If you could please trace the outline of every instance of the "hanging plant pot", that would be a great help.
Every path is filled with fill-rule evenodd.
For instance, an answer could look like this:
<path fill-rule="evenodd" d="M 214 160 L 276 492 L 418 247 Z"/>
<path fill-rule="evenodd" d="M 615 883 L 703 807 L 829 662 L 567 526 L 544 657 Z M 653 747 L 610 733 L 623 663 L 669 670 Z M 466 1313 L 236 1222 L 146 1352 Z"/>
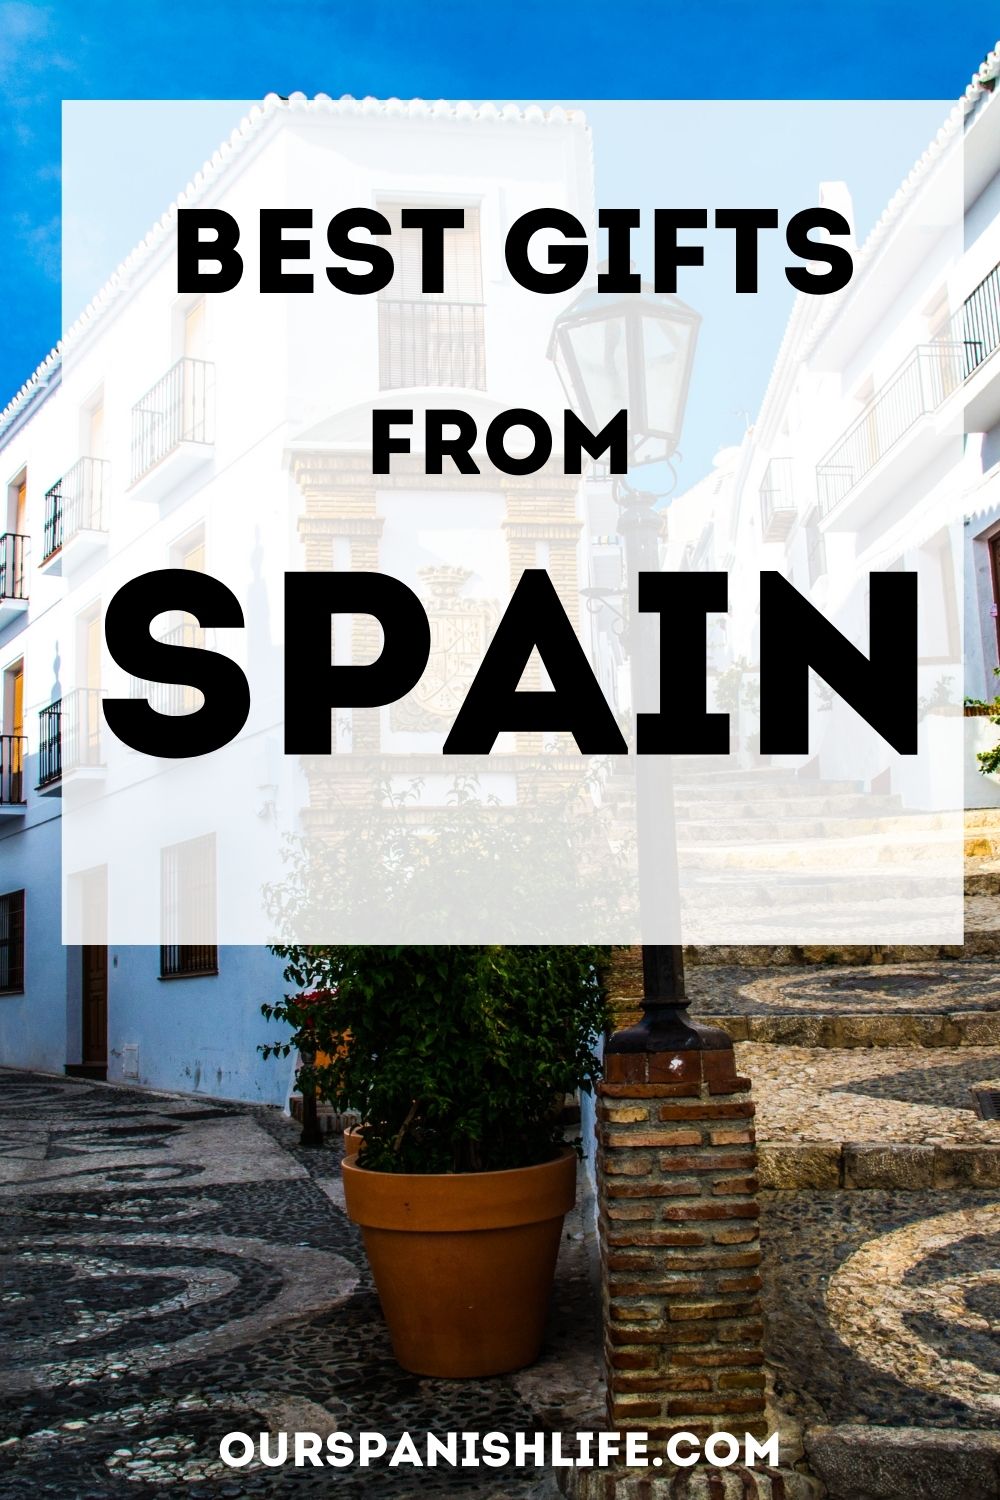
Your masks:
<path fill-rule="evenodd" d="M 407 1370 L 421 1375 L 458 1378 L 484 1377 L 519 1369 L 533 1362 L 540 1353 L 564 1217 L 575 1202 L 576 1155 L 566 1148 L 548 1163 L 512 1170 L 449 1174 L 401 1174 L 373 1171 L 357 1164 L 357 1156 L 345 1158 L 341 1166 L 348 1216 L 361 1227 L 367 1254 L 397 1360 Z"/>

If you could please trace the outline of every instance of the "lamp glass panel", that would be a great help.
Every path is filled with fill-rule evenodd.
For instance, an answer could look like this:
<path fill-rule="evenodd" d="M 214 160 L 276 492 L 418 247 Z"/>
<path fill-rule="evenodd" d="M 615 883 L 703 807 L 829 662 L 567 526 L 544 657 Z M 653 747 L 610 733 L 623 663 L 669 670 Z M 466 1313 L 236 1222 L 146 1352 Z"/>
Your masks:
<path fill-rule="evenodd" d="M 646 314 L 642 319 L 643 341 L 643 365 L 646 385 L 645 424 L 646 432 L 677 436 L 683 414 L 682 406 L 692 330 L 691 325 Z"/>
<path fill-rule="evenodd" d="M 599 317 L 567 327 L 565 335 L 570 341 L 592 418 L 599 430 L 622 408 L 628 408 L 629 398 L 626 319 L 618 317 Z"/>

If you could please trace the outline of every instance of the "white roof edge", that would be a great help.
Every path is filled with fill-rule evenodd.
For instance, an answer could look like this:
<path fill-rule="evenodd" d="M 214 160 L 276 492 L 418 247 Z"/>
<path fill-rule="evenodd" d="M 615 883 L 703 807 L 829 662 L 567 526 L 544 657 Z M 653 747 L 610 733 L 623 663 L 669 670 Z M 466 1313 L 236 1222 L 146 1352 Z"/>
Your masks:
<path fill-rule="evenodd" d="M 853 286 L 864 275 L 907 203 L 939 161 L 945 150 L 983 99 L 990 96 L 1000 75 L 1000 39 L 979 66 L 932 140 L 918 158 L 872 228 L 855 256 Z M 801 292 L 793 305 L 760 408 L 756 425 L 763 426 L 772 399 L 776 394 L 787 363 L 804 332 L 808 348 L 813 347 L 836 314 L 836 309 L 816 307 L 814 299 Z M 807 309 L 819 315 L 811 319 L 806 316 Z"/>
<path fill-rule="evenodd" d="M 546 111 L 534 104 L 523 109 L 513 104 L 498 106 L 490 101 L 476 106 L 467 101 L 451 103 L 445 100 L 356 98 L 346 94 L 337 99 L 320 92 L 312 98 L 299 91 L 285 97 L 272 93 L 253 106 L 125 259 L 16 394 L 0 412 L 0 444 L 25 403 L 36 398 L 46 386 L 53 370 L 59 366 L 65 345 L 83 335 L 117 296 L 173 225 L 178 209 L 193 205 L 270 119 L 280 114 L 304 114 L 309 112 L 346 117 L 370 117 L 448 120 L 459 122 L 493 122 L 503 125 L 567 125 L 586 131 L 587 123 L 584 111 L 556 106 Z"/>

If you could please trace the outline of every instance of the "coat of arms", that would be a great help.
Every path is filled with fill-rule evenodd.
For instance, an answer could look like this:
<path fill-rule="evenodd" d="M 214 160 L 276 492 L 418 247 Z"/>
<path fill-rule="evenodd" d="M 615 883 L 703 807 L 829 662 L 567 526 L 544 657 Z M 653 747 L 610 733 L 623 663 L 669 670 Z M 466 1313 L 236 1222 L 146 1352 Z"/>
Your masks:
<path fill-rule="evenodd" d="M 428 663 L 418 683 L 407 696 L 392 705 L 390 720 L 392 729 L 439 733 L 445 722 L 453 720 L 484 655 L 499 616 L 497 601 L 459 597 L 472 572 L 461 567 L 442 565 L 421 569 L 417 575 L 422 584 L 421 599 L 430 623 L 431 643 Z"/>

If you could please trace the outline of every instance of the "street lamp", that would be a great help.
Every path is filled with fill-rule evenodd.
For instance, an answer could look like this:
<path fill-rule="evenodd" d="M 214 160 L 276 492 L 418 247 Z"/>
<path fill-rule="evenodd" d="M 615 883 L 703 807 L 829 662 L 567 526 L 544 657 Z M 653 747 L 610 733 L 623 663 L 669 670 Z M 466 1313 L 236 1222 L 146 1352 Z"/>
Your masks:
<path fill-rule="evenodd" d="M 555 319 L 548 351 L 573 409 L 596 433 L 624 408 L 628 413 L 628 469 L 672 461 L 681 432 L 701 316 L 676 296 L 660 293 L 644 283 L 638 293 L 606 297 L 595 289 L 586 290 Z M 643 945 L 643 1018 L 638 1025 L 615 1033 L 608 1042 L 608 1052 L 657 1052 L 729 1046 L 726 1034 L 695 1026 L 687 1019 L 682 947 Z M 663 756 L 643 756 L 636 759 L 637 848 L 641 930 L 649 930 L 653 902 L 673 897 L 679 909 L 676 837 L 669 765 Z M 663 495 L 635 489 L 624 476 L 613 479 L 628 578 L 627 598 L 636 601 L 638 573 L 659 570 L 660 518 L 654 506 Z M 635 616 L 627 635 L 633 710 L 658 683 L 653 654 L 641 649 L 642 632 Z"/>
<path fill-rule="evenodd" d="M 579 417 L 596 433 L 622 408 L 628 411 L 629 441 L 628 468 L 670 460 L 680 436 L 701 316 L 676 296 L 656 292 L 645 284 L 639 293 L 609 298 L 592 289 L 584 292 L 556 318 L 548 350 L 567 395 Z"/>

